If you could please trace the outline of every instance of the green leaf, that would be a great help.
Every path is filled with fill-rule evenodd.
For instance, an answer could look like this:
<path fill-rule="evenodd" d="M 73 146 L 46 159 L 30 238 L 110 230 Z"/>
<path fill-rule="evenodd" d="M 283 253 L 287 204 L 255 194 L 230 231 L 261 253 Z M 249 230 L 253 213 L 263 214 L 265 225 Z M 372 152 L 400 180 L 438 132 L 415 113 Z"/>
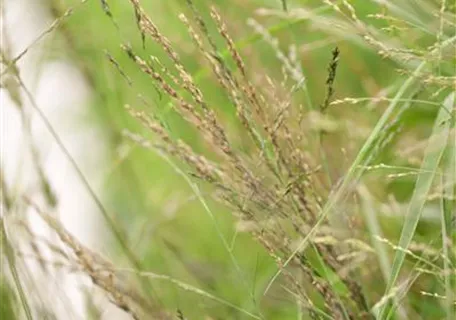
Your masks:
<path fill-rule="evenodd" d="M 410 201 L 398 246 L 404 250 L 397 250 L 394 259 L 385 296 L 389 295 L 397 280 L 405 259 L 406 251 L 411 242 L 413 237 L 426 201 L 426 197 L 431 187 L 446 147 L 451 124 L 451 114 L 448 113 L 447 109 L 452 107 L 454 99 L 454 93 L 447 97 L 444 103 L 444 107 L 440 109 L 434 124 L 433 130 L 425 151 L 425 155 L 420 170 L 412 197 Z M 385 303 L 379 306 L 378 319 L 383 319 L 389 303 Z"/>
<path fill-rule="evenodd" d="M 442 208 L 441 226 L 442 232 L 442 244 L 444 257 L 443 261 L 446 303 L 445 303 L 447 319 L 454 319 L 455 317 L 453 303 L 454 303 L 455 295 L 454 291 L 455 285 L 454 276 L 452 276 L 452 265 L 454 266 L 455 262 L 454 255 L 451 251 L 451 239 L 454 238 L 453 217 L 455 208 L 454 205 L 454 190 L 456 183 L 456 137 L 455 133 L 456 125 L 456 114 L 455 103 L 454 99 L 455 95 L 454 93 L 445 100 L 445 107 L 452 112 L 451 128 L 453 132 L 449 135 L 453 138 L 448 141 L 448 145 L 444 156 L 443 167 L 443 179 L 442 183 L 443 195 L 441 204 Z"/>

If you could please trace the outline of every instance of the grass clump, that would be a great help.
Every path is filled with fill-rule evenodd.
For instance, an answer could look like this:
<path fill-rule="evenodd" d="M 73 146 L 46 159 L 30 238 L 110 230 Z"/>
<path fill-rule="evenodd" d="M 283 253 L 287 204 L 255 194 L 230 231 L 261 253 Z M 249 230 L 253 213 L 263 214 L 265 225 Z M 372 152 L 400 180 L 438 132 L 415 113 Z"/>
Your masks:
<path fill-rule="evenodd" d="M 77 39 L 78 11 L 68 21 L 65 32 L 72 36 L 71 51 L 84 66 L 97 96 L 96 104 L 107 107 L 96 114 L 112 138 L 112 150 L 127 150 L 127 156 L 114 155 L 115 169 L 107 175 L 110 180 L 106 206 L 92 193 L 121 247 L 121 268 L 81 244 L 56 220 L 28 200 L 24 202 L 38 212 L 72 254 L 66 261 L 105 292 L 111 302 L 135 319 L 249 318 L 264 319 L 429 319 L 454 317 L 454 256 L 455 132 L 454 7 L 445 1 L 385 1 L 310 1 L 305 6 L 281 0 L 282 8 L 265 8 L 254 2 L 231 7 L 225 3 L 204 4 L 190 0 L 157 5 L 157 12 L 172 11 L 179 20 L 164 21 L 140 0 L 130 0 L 120 4 L 101 1 L 101 7 L 79 4 L 78 10 L 94 16 L 94 21 L 115 34 L 100 41 Z M 21 80 L 13 65 L 21 58 L 4 59 L 11 76 Z M 235 20 L 233 12 L 239 13 L 243 20 Z M 21 301 L 25 314 L 29 303 Z M 23 291 L 16 280 L 17 293 Z M 96 63 L 104 69 L 94 71 Z M 234 34 L 245 35 L 237 41 Z"/>

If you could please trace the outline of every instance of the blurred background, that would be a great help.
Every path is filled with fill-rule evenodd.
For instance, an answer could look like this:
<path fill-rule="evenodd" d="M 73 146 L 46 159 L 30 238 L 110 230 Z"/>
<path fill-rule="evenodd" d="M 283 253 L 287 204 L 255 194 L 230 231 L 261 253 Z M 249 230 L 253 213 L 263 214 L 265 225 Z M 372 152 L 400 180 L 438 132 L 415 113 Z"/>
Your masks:
<path fill-rule="evenodd" d="M 265 296 L 264 291 L 278 267 L 268 253 L 232 215 L 232 210 L 214 200 L 214 189 L 192 179 L 190 170 L 174 159 L 132 143 L 122 135 L 127 130 L 147 135 L 147 131 L 125 111 L 125 104 L 145 110 L 164 122 L 171 136 L 180 138 L 201 154 L 212 157 L 193 127 L 186 123 L 174 109 L 171 101 L 131 60 L 120 45 L 128 45 L 147 59 L 155 56 L 165 69 L 173 67 L 166 54 L 151 38 L 141 39 L 131 1 L 21 0 L 2 0 L 1 170 L 3 187 L 16 205 L 2 207 L 2 217 L 16 223 L 26 221 L 31 227 L 31 235 L 16 237 L 25 263 L 20 269 L 31 269 L 40 282 L 42 262 L 26 257 L 36 255 L 33 239 L 43 238 L 45 243 L 59 242 L 34 210 L 21 203 L 24 196 L 61 220 L 64 227 L 84 245 L 101 254 L 120 268 L 137 268 L 170 277 L 151 281 L 151 295 L 168 309 L 183 313 L 187 319 L 245 319 L 255 317 L 259 308 L 264 319 L 308 319 L 297 306 L 296 298 L 277 281 Z M 325 171 L 333 181 L 323 183 L 321 198 L 326 199 L 344 176 L 391 99 L 435 43 L 454 37 L 454 3 L 445 2 L 445 18 L 437 18 L 442 1 L 348 1 L 356 13 L 356 20 L 343 1 L 299 1 L 253 0 L 211 1 L 195 0 L 194 4 L 210 28 L 209 33 L 218 34 L 209 14 L 212 5 L 221 15 L 244 61 L 250 79 L 268 99 L 286 99 L 293 87 L 305 81 L 305 88 L 292 94 L 292 105 L 298 109 L 315 110 L 325 102 L 329 66 L 336 46 L 340 52 L 331 105 L 323 118 L 309 116 L 306 122 L 311 132 L 325 129 Z M 441 103 L 453 89 L 450 85 L 428 80 L 435 72 L 454 80 L 454 40 L 438 61 L 431 61 L 424 80 L 408 88 L 404 104 L 410 104 L 390 128 L 395 134 L 373 158 L 362 180 L 362 194 L 378 217 L 381 236 L 397 244 L 426 144 Z M 186 0 L 140 1 L 150 18 L 168 39 L 228 132 L 235 148 L 246 152 L 249 148 L 229 97 L 217 83 L 179 15 L 193 16 Z M 55 266 L 52 281 L 37 286 L 41 296 L 35 303 L 59 319 L 129 319 L 126 314 L 109 303 L 88 278 Z M 440 302 L 419 292 L 439 292 L 439 281 L 423 275 L 411 291 L 409 319 L 440 319 L 445 316 Z M 431 242 L 440 232 L 439 196 L 426 202 L 415 237 L 417 254 L 437 250 Z M 369 242 L 369 230 L 356 200 L 348 200 L 343 214 L 333 220 L 339 233 Z M 358 269 L 369 280 L 365 284 L 373 305 L 384 294 L 384 281 L 378 263 Z M 305 152 L 319 165 L 323 155 L 310 143 Z M 365 37 L 372 34 L 394 52 L 382 52 L 382 47 Z M 38 243 L 39 251 L 50 259 L 56 254 Z M 227 57 L 228 51 L 221 37 L 214 36 L 215 41 Z M 371 261 L 373 254 L 364 252 L 357 265 Z M 5 319 L 13 319 L 14 309 L 2 308 Z M 54 302 L 54 294 L 69 296 L 69 301 Z M 24 233 L 10 226 L 7 232 L 11 237 Z M 387 249 L 391 257 L 395 252 L 390 244 Z"/>

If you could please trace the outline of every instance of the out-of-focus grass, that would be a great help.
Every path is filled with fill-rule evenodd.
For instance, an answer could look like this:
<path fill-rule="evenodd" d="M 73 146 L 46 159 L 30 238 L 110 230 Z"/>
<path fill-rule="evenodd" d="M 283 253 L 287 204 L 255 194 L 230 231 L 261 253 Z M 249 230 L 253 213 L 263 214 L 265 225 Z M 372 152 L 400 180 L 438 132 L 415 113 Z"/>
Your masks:
<path fill-rule="evenodd" d="M 113 161 L 105 167 L 106 178 L 103 184 L 103 201 L 125 233 L 132 252 L 140 259 L 142 268 L 203 289 L 218 299 L 210 299 L 195 290 L 185 290 L 172 281 L 151 282 L 166 307 L 180 309 L 188 319 L 198 319 L 207 314 L 223 319 L 250 318 L 246 313 L 258 314 L 259 309 L 265 319 L 295 319 L 299 313 L 294 297 L 270 278 L 279 273 L 272 259 L 247 233 L 235 231 L 236 222 L 226 208 L 212 200 L 212 191 L 195 181 L 188 183 L 189 169 L 179 164 L 171 165 L 158 154 L 126 144 L 120 133 L 126 128 L 149 135 L 125 113 L 124 104 L 130 104 L 156 115 L 165 122 L 172 136 L 181 138 L 198 151 L 210 157 L 195 132 L 173 109 L 169 98 L 159 93 L 150 80 L 132 63 L 121 49 L 119 44 L 126 43 L 146 57 L 156 55 L 168 68 L 166 56 L 150 39 L 146 39 L 144 49 L 135 21 L 134 12 L 128 1 L 108 1 L 112 19 L 103 11 L 100 2 L 92 0 L 80 5 L 65 22 L 55 41 L 64 42 L 74 61 L 80 65 L 93 89 L 92 114 L 105 129 L 110 138 Z M 363 175 L 370 194 L 362 199 L 366 222 L 355 214 L 348 213 L 332 219 L 352 238 L 372 235 L 371 241 L 381 262 L 371 269 L 359 267 L 365 290 L 371 305 L 382 297 L 388 277 L 392 288 L 400 272 L 406 252 L 396 250 L 396 263 L 388 267 L 388 247 L 378 236 L 397 244 L 404 222 L 415 225 L 420 222 L 418 210 L 413 221 L 404 214 L 407 203 L 424 202 L 411 195 L 420 187 L 420 169 L 413 159 L 423 157 L 419 145 L 432 134 L 432 126 L 445 92 L 436 95 L 437 85 L 424 85 L 410 74 L 401 75 L 398 71 L 417 61 L 398 61 L 394 57 L 382 58 L 379 49 L 364 42 L 360 30 L 350 25 L 350 11 L 339 2 L 342 13 L 338 14 L 326 1 L 307 1 L 302 4 L 289 1 L 195 1 L 205 20 L 210 21 L 208 6 L 213 4 L 221 13 L 241 51 L 252 80 L 268 91 L 267 75 L 278 84 L 283 80 L 282 64 L 271 47 L 246 22 L 254 18 L 279 40 L 279 48 L 285 52 L 294 44 L 305 77 L 308 95 L 300 89 L 293 96 L 294 104 L 316 108 L 323 103 L 326 92 L 327 67 L 334 47 L 338 46 L 341 52 L 335 85 L 335 99 L 368 97 L 367 102 L 330 105 L 327 117 L 339 125 L 337 132 L 326 134 L 322 143 L 333 182 L 326 188 L 338 186 L 329 196 L 322 215 L 329 215 L 340 206 L 342 212 L 352 211 L 344 202 L 353 182 Z M 183 12 L 191 15 L 185 1 L 142 1 L 146 11 L 174 46 L 215 112 L 231 130 L 233 144 L 240 148 L 249 148 L 240 132 L 234 109 L 225 92 L 218 87 L 178 15 Z M 383 6 L 377 1 L 350 1 L 359 20 L 367 22 L 373 33 L 385 27 L 396 27 L 381 36 L 406 48 L 425 49 L 432 44 L 439 31 L 438 19 L 430 14 L 428 8 L 438 8 L 437 1 L 418 1 L 414 7 L 411 1 L 388 2 Z M 409 316 L 427 319 L 443 314 L 438 298 L 420 295 L 420 291 L 431 292 L 440 285 L 440 277 L 424 276 L 407 297 L 412 306 L 425 299 L 427 309 L 415 307 Z M 399 245 L 409 245 L 412 239 L 428 244 L 440 229 L 439 212 L 428 206 L 433 219 L 408 230 L 410 235 Z M 51 1 L 55 14 L 60 16 L 68 6 L 80 1 Z M 453 57 L 438 66 L 442 75 L 454 75 Z M 403 22 L 368 17 L 379 13 L 392 14 L 410 22 L 411 26 Z M 395 132 L 394 120 L 401 124 L 403 136 L 393 136 L 392 147 L 386 144 L 387 134 Z M 131 86 L 108 59 L 108 53 L 131 80 Z M 279 89 L 283 95 L 295 84 L 288 78 Z M 423 62 L 408 69 L 432 70 L 432 63 Z M 453 279 L 447 276 L 443 292 L 449 295 Z M 416 169 L 418 174 L 404 177 L 405 167 Z M 441 41 L 445 41 L 455 33 L 441 32 Z M 400 170 L 374 166 L 387 162 Z M 374 100 L 383 94 L 393 100 L 387 101 Z M 269 283 L 274 283 L 266 296 L 262 295 Z M 454 269 L 454 264 L 446 263 L 445 270 Z M 216 37 L 217 44 L 224 48 L 222 39 Z M 283 3 L 287 3 L 288 14 L 282 10 Z M 229 60 L 227 51 L 219 53 Z M 405 267 L 409 268 L 415 260 L 411 259 Z M 402 146 L 405 155 L 397 153 Z M 216 27 L 209 22 L 213 34 Z M 455 104 L 445 106 L 451 111 Z M 402 32 L 411 35 L 397 37 Z M 236 308 L 220 302 L 227 301 Z"/>
<path fill-rule="evenodd" d="M 2 302 L 0 305 L 0 317 L 1 317 L 5 319 L 13 319 L 13 320 L 17 319 L 16 312 L 14 308 L 16 302 L 14 299 L 14 295 L 13 290 L 6 280 L 2 278 L 0 281 L 0 298 Z"/>

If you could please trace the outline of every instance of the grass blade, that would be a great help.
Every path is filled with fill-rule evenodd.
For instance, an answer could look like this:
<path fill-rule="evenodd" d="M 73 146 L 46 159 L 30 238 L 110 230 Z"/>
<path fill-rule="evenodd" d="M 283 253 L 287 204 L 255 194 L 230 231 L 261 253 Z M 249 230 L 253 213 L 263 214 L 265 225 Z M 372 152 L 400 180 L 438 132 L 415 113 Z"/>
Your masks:
<path fill-rule="evenodd" d="M 13 279 L 15 285 L 20 299 L 21 305 L 23 309 L 25 318 L 28 320 L 32 320 L 33 318 L 32 314 L 27 298 L 25 291 L 22 284 L 20 275 L 16 267 L 14 250 L 7 237 L 4 220 L 4 218 L 0 218 L 0 239 L 2 251 L 4 251 Z"/>
<path fill-rule="evenodd" d="M 415 187 L 408 209 L 398 246 L 403 249 L 396 252 L 390 276 L 385 295 L 388 295 L 398 279 L 400 271 L 405 259 L 406 254 L 404 250 L 408 248 L 412 239 L 421 216 L 422 211 L 426 201 L 426 196 L 430 189 L 447 144 L 449 130 L 451 125 L 450 116 L 445 108 L 441 108 L 437 116 L 434 126 L 431 138 L 429 139 L 421 169 L 416 182 Z M 385 303 L 380 306 L 378 314 L 378 319 L 383 319 L 389 303 Z M 444 102 L 445 107 L 452 106 L 454 99 L 454 92 Z"/>
<path fill-rule="evenodd" d="M 379 241 L 378 238 L 383 239 L 384 237 L 381 225 L 377 217 L 375 208 L 374 200 L 365 185 L 358 186 L 358 192 L 360 196 L 363 210 L 364 218 L 366 222 L 371 240 L 371 244 L 375 250 L 379 263 L 382 274 L 385 282 L 387 282 L 389 278 L 391 271 L 391 263 L 388 254 L 387 247 L 384 242 Z"/>
<path fill-rule="evenodd" d="M 452 108 L 452 119 L 450 139 L 445 155 L 443 166 L 443 174 L 444 172 L 442 183 L 443 188 L 442 207 L 441 227 L 442 231 L 442 244 L 444 257 L 443 261 L 446 303 L 445 306 L 447 319 L 454 319 L 455 317 L 453 304 L 455 299 L 454 286 L 455 288 L 454 276 L 451 275 L 452 265 L 454 266 L 455 262 L 454 255 L 451 249 L 451 240 L 454 236 L 452 219 L 455 208 L 454 205 L 454 188 L 456 184 L 456 137 L 455 133 L 456 127 L 455 95 L 453 92 L 452 96 L 447 99 L 448 104 L 444 107 Z"/>
<path fill-rule="evenodd" d="M 154 280 L 159 280 L 166 281 L 175 285 L 179 288 L 185 291 L 191 292 L 214 301 L 221 304 L 238 311 L 251 318 L 256 319 L 262 319 L 262 318 L 226 300 L 221 298 L 201 289 L 189 284 L 164 274 L 159 274 L 151 272 L 141 271 L 139 272 L 135 270 L 131 269 L 115 269 L 120 272 L 137 273 L 139 276 L 148 278 Z"/>

